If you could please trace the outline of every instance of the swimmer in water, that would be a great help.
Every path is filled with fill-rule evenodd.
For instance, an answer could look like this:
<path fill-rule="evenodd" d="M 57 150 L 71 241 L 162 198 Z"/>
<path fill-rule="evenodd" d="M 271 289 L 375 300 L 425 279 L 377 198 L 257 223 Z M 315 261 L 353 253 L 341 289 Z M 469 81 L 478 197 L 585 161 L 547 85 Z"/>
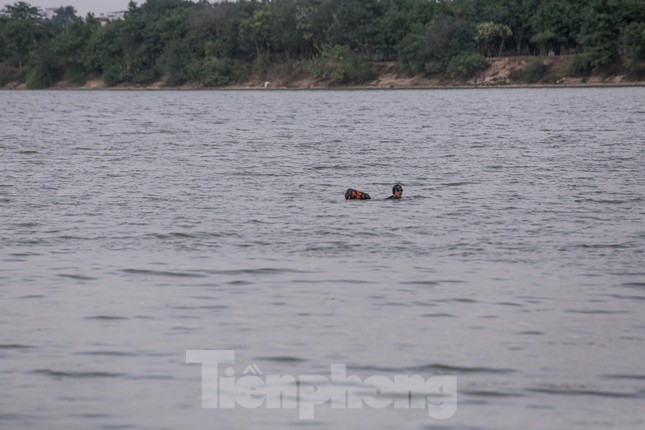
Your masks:
<path fill-rule="evenodd" d="M 389 197 L 385 200 L 393 199 L 397 199 L 397 200 L 402 198 L 403 189 L 401 185 L 399 184 L 395 184 L 392 189 L 392 196 Z"/>

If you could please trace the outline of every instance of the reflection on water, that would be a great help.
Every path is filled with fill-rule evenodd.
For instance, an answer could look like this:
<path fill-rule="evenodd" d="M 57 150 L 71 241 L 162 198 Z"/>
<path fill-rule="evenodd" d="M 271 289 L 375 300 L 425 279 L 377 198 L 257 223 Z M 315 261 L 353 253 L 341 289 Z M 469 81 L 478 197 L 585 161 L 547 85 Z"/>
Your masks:
<path fill-rule="evenodd" d="M 1 371 L 0 428 L 174 428 L 203 427 L 279 429 L 307 425 L 329 428 L 569 428 L 642 428 L 644 420 L 639 408 L 645 394 L 645 370 L 641 358 L 645 337 L 643 256 L 645 251 L 643 90 L 639 88 L 407 91 L 4 92 L 0 96 L 0 167 L 0 277 Z M 458 410 L 450 420 L 434 420 L 422 411 L 398 409 L 335 410 L 321 405 L 313 422 L 301 421 L 293 410 L 202 410 L 200 366 L 185 364 L 186 350 L 236 350 L 235 374 L 242 375 L 250 364 L 264 375 L 325 375 L 335 363 L 364 380 L 373 375 L 458 375 Z M 350 186 L 370 193 L 372 201 L 344 201 L 343 192 Z M 402 201 L 385 201 L 394 183 L 404 184 Z"/>

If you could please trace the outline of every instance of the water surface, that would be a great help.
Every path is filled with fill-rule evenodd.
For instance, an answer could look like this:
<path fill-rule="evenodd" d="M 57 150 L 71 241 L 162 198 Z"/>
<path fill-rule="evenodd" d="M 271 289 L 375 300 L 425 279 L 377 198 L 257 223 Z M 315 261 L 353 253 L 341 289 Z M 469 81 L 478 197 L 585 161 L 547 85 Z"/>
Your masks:
<path fill-rule="evenodd" d="M 644 427 L 645 353 L 645 170 L 644 90 L 640 88 L 603 89 L 521 89 L 429 91 L 213 91 L 0 92 L 0 380 L 0 428 L 174 429 L 193 428 L 520 429 L 639 429 Z M 421 410 L 374 409 L 338 410 L 320 406 L 313 421 L 299 420 L 297 411 L 257 409 L 201 410 L 201 369 L 185 362 L 187 349 L 236 350 L 238 377 L 252 363 L 265 375 L 329 375 L 331 364 L 345 364 L 354 375 L 457 375 L 459 408 L 450 420 L 431 419 Z M 370 193 L 372 201 L 345 201 L 342 194 L 350 186 Z M 404 185 L 404 200 L 384 201 L 396 182 Z"/>

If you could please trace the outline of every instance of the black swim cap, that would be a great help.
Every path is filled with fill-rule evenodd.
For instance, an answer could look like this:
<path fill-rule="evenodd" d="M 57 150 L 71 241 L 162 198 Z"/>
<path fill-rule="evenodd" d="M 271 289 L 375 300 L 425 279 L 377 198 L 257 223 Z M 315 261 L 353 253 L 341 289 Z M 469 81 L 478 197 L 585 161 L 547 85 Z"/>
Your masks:
<path fill-rule="evenodd" d="M 394 194 L 394 192 L 399 191 L 403 191 L 402 186 L 399 184 L 395 184 L 392 189 L 392 193 Z"/>

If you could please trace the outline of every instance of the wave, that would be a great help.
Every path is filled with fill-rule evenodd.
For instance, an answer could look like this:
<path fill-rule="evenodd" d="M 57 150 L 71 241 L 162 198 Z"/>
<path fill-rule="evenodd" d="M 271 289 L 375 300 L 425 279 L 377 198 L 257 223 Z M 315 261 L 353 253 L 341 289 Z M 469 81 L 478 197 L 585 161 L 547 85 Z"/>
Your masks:
<path fill-rule="evenodd" d="M 596 397 L 619 398 L 627 398 L 638 399 L 643 397 L 643 393 L 608 391 L 604 391 L 587 388 L 550 387 L 530 388 L 528 391 L 537 393 L 558 395 L 571 396 L 591 396 Z"/>
<path fill-rule="evenodd" d="M 51 377 L 56 379 L 77 378 L 86 378 L 90 379 L 95 378 L 116 378 L 125 376 L 121 373 L 98 371 L 63 371 L 47 369 L 40 369 L 30 372 L 32 373 L 39 374 Z"/>
<path fill-rule="evenodd" d="M 29 345 L 17 344 L 0 344 L 0 350 L 22 350 L 33 349 L 34 347 Z"/>
<path fill-rule="evenodd" d="M 290 356 L 271 356 L 267 357 L 259 357 L 255 358 L 256 360 L 261 361 L 266 361 L 284 363 L 293 363 L 306 362 L 307 360 L 302 358 Z"/>
<path fill-rule="evenodd" d="M 92 320 L 111 321 L 126 320 L 129 318 L 125 317 L 116 316 L 104 315 L 98 315 L 96 316 L 91 316 L 84 318 L 87 320 Z"/>
<path fill-rule="evenodd" d="M 511 374 L 517 372 L 516 370 L 507 368 L 471 367 L 436 363 L 422 365 L 396 368 L 392 367 L 364 366 L 348 366 L 348 370 L 374 372 L 399 373 L 403 372 L 407 373 L 414 372 L 432 372 L 445 373 L 468 374 L 475 374 L 479 373 L 488 374 Z"/>
<path fill-rule="evenodd" d="M 123 269 L 122 271 L 125 273 L 135 275 L 149 275 L 167 277 L 174 277 L 197 278 L 201 278 L 206 276 L 205 274 L 199 273 L 178 272 L 172 271 L 161 271 L 145 269 Z"/>
<path fill-rule="evenodd" d="M 80 280 L 95 280 L 98 278 L 83 275 L 71 274 L 57 274 L 58 277 L 62 277 L 71 279 Z"/>

